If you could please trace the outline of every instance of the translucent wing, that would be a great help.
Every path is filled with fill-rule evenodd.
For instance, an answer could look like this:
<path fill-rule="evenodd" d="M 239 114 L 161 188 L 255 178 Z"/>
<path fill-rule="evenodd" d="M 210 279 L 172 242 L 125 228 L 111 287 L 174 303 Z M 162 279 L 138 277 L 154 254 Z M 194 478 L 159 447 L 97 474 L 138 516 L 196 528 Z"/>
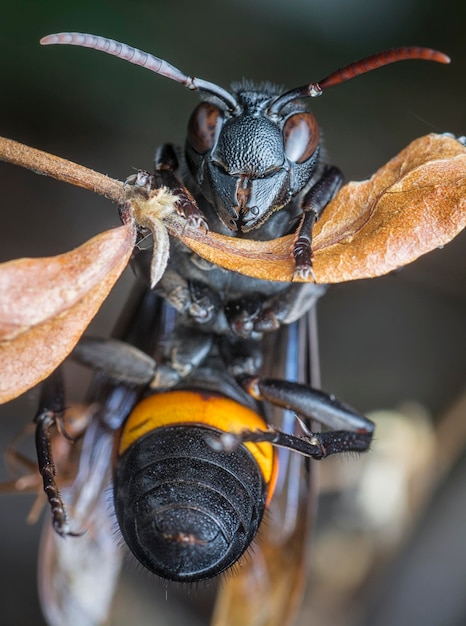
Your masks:
<path fill-rule="evenodd" d="M 122 553 L 119 547 L 111 515 L 111 506 L 109 486 L 109 473 L 113 444 L 113 433 L 104 429 L 98 420 L 93 420 L 85 433 L 78 474 L 72 486 L 62 491 L 67 506 L 72 530 L 76 532 L 84 531 L 82 535 L 75 537 L 70 536 L 62 538 L 54 531 L 48 517 L 45 525 L 39 559 L 39 593 L 44 615 L 50 626 L 96 626 L 107 623 L 121 565 Z"/>
<path fill-rule="evenodd" d="M 88 396 L 90 405 L 96 407 L 84 435 L 77 474 L 71 485 L 62 491 L 71 531 L 79 536 L 60 537 L 53 529 L 49 518 L 45 526 L 40 553 L 38 578 L 40 598 L 44 614 L 50 626 L 98 626 L 108 623 L 123 558 L 122 542 L 117 532 L 112 497 L 112 464 L 115 434 L 137 400 L 139 392 L 136 387 L 113 380 L 102 374 L 95 373 Z M 148 324 L 153 323 L 152 308 L 144 305 L 144 298 L 137 287 L 135 291 L 134 302 L 142 301 L 138 315 L 122 322 L 126 336 L 136 333 L 131 339 L 136 343 L 140 334 L 147 344 Z M 147 297 L 158 304 L 159 300 L 148 292 Z M 133 310 L 132 298 L 127 308 Z"/>
<path fill-rule="evenodd" d="M 256 539 L 248 555 L 232 573 L 228 573 L 220 586 L 211 626 L 285 626 L 292 623 L 301 601 L 315 512 L 314 465 L 299 455 L 279 449 L 279 473 L 275 492 Z M 270 349 L 266 350 L 266 375 L 311 383 L 317 387 L 319 382 L 315 308 L 309 314 L 290 327 L 282 327 L 278 336 L 274 334 Z M 289 433 L 294 430 L 295 417 L 287 411 L 275 409 L 271 420 Z"/>

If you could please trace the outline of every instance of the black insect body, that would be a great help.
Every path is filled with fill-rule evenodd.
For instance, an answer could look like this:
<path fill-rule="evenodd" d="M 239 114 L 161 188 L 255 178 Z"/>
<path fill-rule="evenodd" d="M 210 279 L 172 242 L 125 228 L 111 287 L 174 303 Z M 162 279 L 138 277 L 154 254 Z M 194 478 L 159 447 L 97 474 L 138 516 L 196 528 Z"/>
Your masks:
<path fill-rule="evenodd" d="M 100 436 L 85 446 L 90 450 L 110 437 L 116 437 L 115 506 L 121 531 L 132 552 L 148 569 L 166 578 L 183 582 L 208 578 L 230 567 L 247 548 L 274 493 L 274 485 L 284 463 L 277 468 L 276 447 L 318 459 L 340 452 L 367 450 L 374 430 L 371 421 L 310 385 L 308 340 L 296 334 L 278 352 L 262 335 L 275 330 L 277 347 L 283 333 L 291 333 L 324 289 L 312 283 L 280 283 L 253 279 L 217 267 L 197 257 L 178 241 L 173 241 L 168 267 L 154 293 L 146 287 L 124 330 L 117 335 L 124 341 L 85 338 L 77 347 L 74 358 L 101 371 L 91 401 L 100 406 L 94 425 Z M 43 44 L 62 43 L 96 48 L 148 68 L 207 95 L 190 117 L 184 155 L 168 144 L 157 152 L 155 174 L 144 179 L 154 186 L 166 185 L 179 197 L 179 209 L 195 224 L 237 237 L 267 240 L 296 231 L 293 249 L 297 276 L 312 276 L 312 227 L 342 184 L 342 175 L 336 167 L 320 165 L 319 125 L 300 100 L 386 63 L 413 58 L 449 62 L 445 54 L 421 48 L 402 48 L 377 55 L 351 65 L 319 82 L 282 93 L 269 86 L 257 89 L 245 83 L 229 92 L 207 81 L 189 77 L 162 60 L 119 43 L 90 35 L 66 33 L 43 38 Z M 48 472 L 48 495 L 59 515 L 54 521 L 57 531 L 67 535 L 69 527 L 55 501 L 59 495 Z M 298 425 L 272 425 L 269 415 L 273 407 L 302 417 Z M 310 431 L 311 418 L 330 429 L 322 433 Z M 82 472 L 95 482 L 97 473 L 91 463 Z M 51 409 L 42 402 L 37 421 Z M 298 489 L 299 477 L 289 483 L 289 489 Z M 137 260 L 144 270 L 144 254 Z"/>
<path fill-rule="evenodd" d="M 144 566 L 161 577 L 179 582 L 198 581 L 220 573 L 235 563 L 249 546 L 257 531 L 266 507 L 272 498 L 280 469 L 275 447 L 316 459 L 343 452 L 367 450 L 373 433 L 373 422 L 331 396 L 295 380 L 310 377 L 306 353 L 296 361 L 300 336 L 296 331 L 293 341 L 288 341 L 278 364 L 272 347 L 255 341 L 263 369 L 272 373 L 285 370 L 293 381 L 261 376 L 232 376 L 221 340 L 212 342 L 200 363 L 174 384 L 159 383 L 159 358 L 154 359 L 138 347 L 157 355 L 173 348 L 172 341 L 180 341 L 172 326 L 178 316 L 169 304 L 152 291 L 142 289 L 124 334 L 125 340 L 85 338 L 75 350 L 75 359 L 100 369 L 89 401 L 100 408 L 93 419 L 100 432 L 99 441 L 114 437 L 116 441 L 113 474 L 114 504 L 120 530 L 128 547 Z M 45 382 L 36 422 L 40 423 L 62 414 L 63 391 L 58 373 Z M 52 463 L 47 455 L 47 468 L 40 468 L 47 479 L 47 495 L 51 503 L 55 529 L 60 535 L 76 534 L 77 529 L 66 519 L 58 491 L 48 468 Z M 270 422 L 270 406 L 300 415 L 301 421 L 285 431 Z M 90 482 L 103 480 L 88 461 L 93 451 L 88 450 L 80 469 Z M 178 359 L 192 360 L 192 343 L 186 335 L 186 341 L 177 345 Z M 331 430 L 313 433 L 309 430 L 311 419 L 316 419 Z M 38 450 L 39 456 L 46 440 L 46 429 L 42 428 Z M 299 492 L 300 478 L 289 488 Z"/>
<path fill-rule="evenodd" d="M 110 39 L 80 33 L 60 33 L 42 38 L 41 44 L 66 44 L 94 48 L 144 67 L 208 95 L 208 99 L 198 106 L 189 120 L 185 154 L 189 175 L 178 172 L 207 219 L 205 223 L 211 230 L 245 238 L 273 239 L 292 232 L 296 234 L 292 252 L 295 260 L 297 277 L 312 277 L 312 228 L 343 182 L 342 174 L 335 166 L 319 167 L 320 145 L 319 128 L 315 118 L 300 101 L 304 98 L 319 96 L 322 90 L 389 63 L 407 59 L 421 59 L 449 63 L 448 57 L 440 52 L 423 48 L 399 48 L 375 55 L 351 64 L 320 81 L 282 93 L 268 86 L 256 88 L 246 84 L 236 88 L 230 93 L 219 86 L 202 79 L 189 77 L 162 59 Z M 247 292 L 261 294 L 268 319 L 274 315 L 274 307 L 265 302 L 271 293 L 285 292 L 289 286 L 278 284 L 266 286 L 247 279 L 236 289 L 234 284 L 228 287 L 230 292 L 248 296 Z M 175 151 L 168 146 L 160 152 L 156 164 L 160 182 L 170 187 L 177 184 L 172 176 L 178 167 Z M 174 296 L 164 280 L 160 286 L 161 292 L 179 309 L 190 310 L 190 299 L 180 301 L 179 294 L 186 280 L 190 281 L 189 269 L 184 266 Z M 218 281 L 206 272 L 204 263 L 201 283 L 211 285 L 215 293 L 219 291 Z M 199 209 L 191 206 L 188 210 L 188 217 L 200 216 Z M 306 307 L 302 306 L 293 319 L 304 313 Z M 282 307 L 278 305 L 282 317 L 289 321 Z M 278 317 L 271 329 L 284 322 Z M 177 270 L 178 262 L 171 262 L 171 270 Z M 234 283 L 236 278 L 229 276 L 228 280 Z M 293 289 L 293 295 L 301 290 Z"/>

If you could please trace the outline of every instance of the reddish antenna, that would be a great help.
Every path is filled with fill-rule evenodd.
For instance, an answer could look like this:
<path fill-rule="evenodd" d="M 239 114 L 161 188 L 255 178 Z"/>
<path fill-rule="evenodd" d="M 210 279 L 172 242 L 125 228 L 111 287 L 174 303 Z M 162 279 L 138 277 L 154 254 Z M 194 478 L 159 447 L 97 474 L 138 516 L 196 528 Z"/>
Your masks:
<path fill-rule="evenodd" d="M 320 81 L 296 88 L 278 97 L 271 105 L 269 109 L 269 113 L 278 113 L 282 107 L 295 99 L 320 96 L 323 90 L 329 87 L 342 83 L 355 77 L 392 63 L 407 60 L 422 60 L 433 61 L 446 64 L 450 63 L 450 59 L 446 54 L 432 49 L 419 47 L 400 47 L 378 53 L 349 64 L 342 68 L 332 73 Z"/>

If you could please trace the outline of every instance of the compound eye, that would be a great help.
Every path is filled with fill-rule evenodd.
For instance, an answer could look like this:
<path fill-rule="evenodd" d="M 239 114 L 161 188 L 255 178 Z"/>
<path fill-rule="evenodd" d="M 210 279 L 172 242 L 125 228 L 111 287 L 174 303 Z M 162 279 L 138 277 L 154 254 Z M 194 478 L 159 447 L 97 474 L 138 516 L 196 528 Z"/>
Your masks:
<path fill-rule="evenodd" d="M 210 150 L 214 145 L 223 124 L 223 113 L 219 108 L 212 104 L 207 102 L 203 102 L 194 110 L 188 124 L 187 141 L 198 154 L 203 154 Z"/>
<path fill-rule="evenodd" d="M 315 152 L 319 144 L 319 129 L 316 118 L 310 113 L 302 113 L 292 114 L 285 122 L 283 130 L 283 136 L 285 153 L 288 159 L 296 163 L 302 163 L 308 160 Z"/>

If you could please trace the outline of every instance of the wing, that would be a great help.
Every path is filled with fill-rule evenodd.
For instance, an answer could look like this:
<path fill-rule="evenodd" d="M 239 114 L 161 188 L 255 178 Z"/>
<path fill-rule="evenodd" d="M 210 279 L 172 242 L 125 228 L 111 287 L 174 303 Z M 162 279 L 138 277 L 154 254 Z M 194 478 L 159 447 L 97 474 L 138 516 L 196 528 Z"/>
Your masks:
<path fill-rule="evenodd" d="M 90 405 L 97 407 L 84 435 L 77 474 L 73 484 L 62 492 L 68 514 L 71 530 L 80 536 L 59 537 L 48 520 L 44 531 L 39 560 L 39 594 L 44 614 L 50 626 L 99 626 L 107 623 L 115 594 L 124 551 L 120 549 L 122 542 L 117 531 L 112 498 L 112 465 L 115 434 L 136 402 L 139 395 L 137 386 L 125 384 L 98 373 L 94 375 L 88 395 Z M 143 290 L 138 286 L 129 300 L 127 307 L 123 312 L 115 334 L 122 335 L 133 344 L 145 346 L 154 333 L 164 331 L 164 324 L 154 325 L 155 313 L 161 307 L 161 300 L 150 292 Z"/>
<path fill-rule="evenodd" d="M 279 449 L 279 472 L 275 492 L 257 537 L 248 555 L 232 573 L 228 573 L 220 585 L 211 626 L 284 626 L 291 624 L 300 605 L 304 587 L 307 562 L 315 512 L 314 465 L 302 456 Z M 284 327 L 270 338 L 271 344 L 267 351 L 266 375 L 304 382 L 318 386 L 319 380 L 315 309 L 290 327 Z M 289 412 L 274 407 L 272 421 L 286 431 L 293 432 L 295 419 Z M 277 354 L 281 354 L 281 359 L 277 361 Z"/>
<path fill-rule="evenodd" d="M 115 591 L 121 565 L 122 555 L 115 534 L 115 530 L 111 515 L 111 506 L 109 484 L 109 474 L 113 443 L 113 433 L 105 430 L 96 419 L 90 425 L 84 436 L 78 474 L 72 486 L 65 489 L 62 494 L 68 509 L 72 530 L 84 533 L 79 536 L 60 537 L 53 529 L 48 516 L 43 534 L 39 558 L 39 595 L 44 615 L 50 626 L 96 626 L 106 623 Z"/>

